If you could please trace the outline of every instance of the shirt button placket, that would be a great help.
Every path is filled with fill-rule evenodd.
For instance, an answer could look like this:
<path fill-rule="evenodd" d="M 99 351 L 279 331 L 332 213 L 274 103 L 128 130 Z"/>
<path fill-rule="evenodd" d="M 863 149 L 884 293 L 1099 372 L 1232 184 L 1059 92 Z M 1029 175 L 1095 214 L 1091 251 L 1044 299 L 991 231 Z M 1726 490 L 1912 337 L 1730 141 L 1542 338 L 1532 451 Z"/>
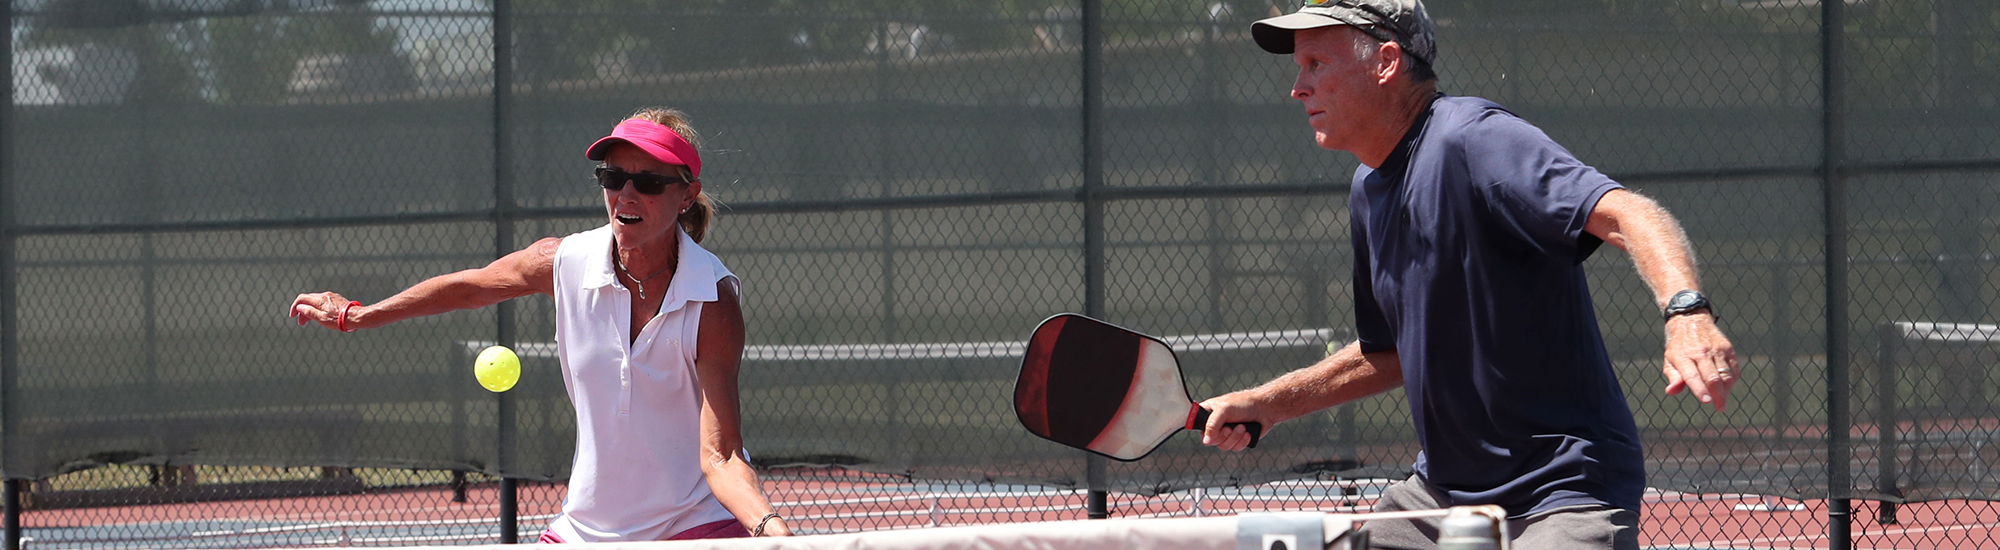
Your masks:
<path fill-rule="evenodd" d="M 621 360 L 620 377 L 620 385 L 621 383 L 618 411 L 621 414 L 629 414 L 629 410 L 632 391 L 632 384 L 631 380 L 632 374 L 631 360 L 629 356 Z"/>

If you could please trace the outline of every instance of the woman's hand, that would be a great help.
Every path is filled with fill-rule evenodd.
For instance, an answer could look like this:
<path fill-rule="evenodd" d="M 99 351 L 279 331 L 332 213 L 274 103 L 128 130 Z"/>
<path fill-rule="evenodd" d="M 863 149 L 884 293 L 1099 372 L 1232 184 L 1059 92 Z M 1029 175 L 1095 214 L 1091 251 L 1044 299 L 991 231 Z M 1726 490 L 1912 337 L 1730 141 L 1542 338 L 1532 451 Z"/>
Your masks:
<path fill-rule="evenodd" d="M 308 322 L 316 322 L 327 328 L 348 332 L 352 332 L 360 327 L 351 320 L 352 309 L 361 307 L 358 302 L 352 301 L 334 292 L 299 294 L 292 303 L 288 311 L 289 316 L 297 319 L 299 325 L 303 326 Z"/>

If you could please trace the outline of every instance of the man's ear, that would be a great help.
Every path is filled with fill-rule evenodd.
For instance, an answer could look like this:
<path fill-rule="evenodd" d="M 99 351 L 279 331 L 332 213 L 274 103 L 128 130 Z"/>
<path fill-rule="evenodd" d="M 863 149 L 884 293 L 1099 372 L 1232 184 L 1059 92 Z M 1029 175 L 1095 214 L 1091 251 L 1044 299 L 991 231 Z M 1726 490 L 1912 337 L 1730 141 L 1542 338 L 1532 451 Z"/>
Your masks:
<path fill-rule="evenodd" d="M 1382 43 L 1378 48 L 1378 54 L 1376 71 L 1378 79 L 1378 84 L 1386 84 L 1408 70 L 1407 63 L 1399 42 L 1391 40 Z"/>

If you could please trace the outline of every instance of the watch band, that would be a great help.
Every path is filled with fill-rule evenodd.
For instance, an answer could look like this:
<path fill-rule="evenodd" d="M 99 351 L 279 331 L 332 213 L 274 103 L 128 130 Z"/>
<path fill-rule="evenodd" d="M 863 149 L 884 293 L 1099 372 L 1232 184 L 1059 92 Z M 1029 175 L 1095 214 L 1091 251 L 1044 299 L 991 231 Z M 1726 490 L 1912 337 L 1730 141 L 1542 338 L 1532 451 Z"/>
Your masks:
<path fill-rule="evenodd" d="M 1712 303 L 1701 292 L 1689 289 L 1677 292 L 1669 299 L 1667 305 L 1663 310 L 1663 320 L 1669 320 L 1675 316 L 1704 311 L 1714 315 Z"/>

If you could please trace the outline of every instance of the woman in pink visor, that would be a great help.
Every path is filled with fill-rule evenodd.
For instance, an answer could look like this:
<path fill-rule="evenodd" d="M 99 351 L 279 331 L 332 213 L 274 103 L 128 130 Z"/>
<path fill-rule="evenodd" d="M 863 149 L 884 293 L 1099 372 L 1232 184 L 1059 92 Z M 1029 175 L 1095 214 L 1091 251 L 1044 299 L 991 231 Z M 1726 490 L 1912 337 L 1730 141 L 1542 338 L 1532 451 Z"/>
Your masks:
<path fill-rule="evenodd" d="M 737 375 L 745 339 L 737 279 L 716 256 L 699 246 L 713 218 L 713 206 L 702 190 L 698 138 L 680 111 L 651 108 L 634 113 L 586 150 L 605 201 L 607 225 L 561 238 L 545 238 L 484 267 L 431 278 L 378 303 L 365 305 L 332 292 L 300 294 L 288 310 L 301 324 L 312 322 L 347 333 L 411 318 L 485 306 L 534 293 L 555 298 L 557 352 L 578 423 L 576 457 L 563 510 L 540 539 L 544 542 L 605 542 L 788 535 L 790 530 L 767 499 L 741 448 Z"/>

